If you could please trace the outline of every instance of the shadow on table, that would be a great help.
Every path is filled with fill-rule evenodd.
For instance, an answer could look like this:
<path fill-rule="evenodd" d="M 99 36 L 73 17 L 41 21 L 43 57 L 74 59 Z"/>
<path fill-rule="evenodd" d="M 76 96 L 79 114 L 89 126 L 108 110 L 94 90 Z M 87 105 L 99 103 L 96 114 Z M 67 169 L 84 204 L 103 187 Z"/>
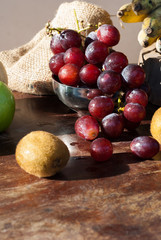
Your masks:
<path fill-rule="evenodd" d="M 130 170 L 129 165 L 137 162 L 141 161 L 141 159 L 134 156 L 130 153 L 121 153 L 117 154 L 114 154 L 111 159 L 105 162 L 98 162 L 94 161 L 91 157 L 87 156 L 83 157 L 72 157 L 65 168 L 59 173 L 49 179 L 58 180 L 82 180 L 95 179 L 109 177 L 120 175 L 125 173 L 129 171 Z"/>

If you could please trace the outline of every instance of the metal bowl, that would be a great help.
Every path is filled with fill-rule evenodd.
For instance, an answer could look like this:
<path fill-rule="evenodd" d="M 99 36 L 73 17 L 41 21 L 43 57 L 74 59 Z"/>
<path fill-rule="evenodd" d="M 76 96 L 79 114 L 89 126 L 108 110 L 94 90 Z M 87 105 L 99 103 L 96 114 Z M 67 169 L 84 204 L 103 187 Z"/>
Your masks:
<path fill-rule="evenodd" d="M 94 92 L 92 91 L 96 89 L 93 89 L 82 87 L 76 87 L 68 86 L 59 82 L 57 79 L 53 78 L 52 79 L 52 84 L 54 92 L 63 103 L 71 109 L 77 112 L 86 111 L 88 110 L 88 105 L 91 98 L 90 95 Z"/>

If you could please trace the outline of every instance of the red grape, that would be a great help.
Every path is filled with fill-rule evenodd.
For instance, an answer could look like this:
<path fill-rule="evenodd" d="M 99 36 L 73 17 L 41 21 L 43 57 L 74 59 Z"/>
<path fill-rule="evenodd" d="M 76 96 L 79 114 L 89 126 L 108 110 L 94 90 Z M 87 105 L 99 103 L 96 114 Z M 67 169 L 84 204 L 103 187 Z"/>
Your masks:
<path fill-rule="evenodd" d="M 64 54 L 64 60 L 65 64 L 70 63 L 72 63 L 76 65 L 81 68 L 84 65 L 85 61 L 85 56 L 83 52 L 82 52 L 80 48 L 74 47 L 67 49 L 65 53 Z"/>
<path fill-rule="evenodd" d="M 98 41 L 94 41 L 88 45 L 85 51 L 85 56 L 88 63 L 95 64 L 100 64 L 100 63 L 102 64 L 109 53 L 109 51 L 107 45 L 105 43 Z"/>
<path fill-rule="evenodd" d="M 143 90 L 147 93 L 148 97 L 150 96 L 150 89 L 151 91 L 149 83 L 146 81 L 144 81 L 144 82 L 139 88 Z"/>
<path fill-rule="evenodd" d="M 122 83 L 122 79 L 121 74 L 118 73 L 113 71 L 105 71 L 101 73 L 98 78 L 97 81 L 98 88 L 103 92 L 110 95 L 116 93 L 121 87 Z"/>
<path fill-rule="evenodd" d="M 120 34 L 118 30 L 115 26 L 106 24 L 104 24 L 100 26 L 97 31 L 97 36 L 98 40 L 103 42 L 109 46 L 110 47 L 117 45 L 120 40 Z"/>
<path fill-rule="evenodd" d="M 54 54 L 56 55 L 52 56 L 49 62 L 49 67 L 52 72 L 54 75 L 58 75 L 58 73 L 61 67 L 64 66 L 65 62 L 64 64 L 64 53 L 57 53 L 59 54 Z"/>
<path fill-rule="evenodd" d="M 79 75 L 79 67 L 73 64 L 67 63 L 69 64 L 65 64 L 64 66 L 60 68 L 58 75 L 60 82 L 62 82 L 64 84 L 71 86 L 77 86 L 80 80 Z"/>
<path fill-rule="evenodd" d="M 87 36 L 85 40 L 85 48 L 92 42 L 96 40 L 98 40 L 97 35 L 98 34 L 94 31 L 91 31 Z"/>
<path fill-rule="evenodd" d="M 98 136 L 99 132 L 99 125 L 96 119 L 93 117 L 89 115 L 85 115 L 83 116 L 78 118 L 75 123 L 75 131 L 78 136 L 86 140 L 93 140 Z"/>
<path fill-rule="evenodd" d="M 128 65 L 128 60 L 126 56 L 126 55 L 121 52 L 120 52 L 114 51 L 116 52 L 113 52 L 107 56 L 103 64 L 104 71 L 105 70 L 112 70 L 116 72 L 121 73 L 124 68 Z"/>
<path fill-rule="evenodd" d="M 51 51 L 55 54 L 63 52 L 65 52 L 65 50 L 61 44 L 60 41 L 60 34 L 55 34 L 52 38 L 50 43 L 50 47 Z"/>
<path fill-rule="evenodd" d="M 107 115 L 113 112 L 114 108 L 114 104 L 112 99 L 110 97 L 104 96 L 98 96 L 94 98 L 89 102 L 88 109 L 91 115 L 96 118 L 100 120 L 106 116 Z"/>
<path fill-rule="evenodd" d="M 134 90 L 129 90 L 126 94 L 125 99 L 127 103 L 133 102 L 134 103 L 138 103 L 144 106 L 145 107 L 147 106 L 148 102 L 148 97 L 147 93 L 144 90 L 140 89 L 132 89 Z"/>
<path fill-rule="evenodd" d="M 128 103 L 127 105 L 126 103 L 123 113 L 125 118 L 130 121 L 133 122 L 140 122 L 144 119 L 146 115 L 146 111 L 144 106 L 138 103 Z"/>
<path fill-rule="evenodd" d="M 138 88 L 144 83 L 145 79 L 145 73 L 144 69 L 140 66 L 136 64 L 128 64 L 123 70 L 121 74 L 122 74 L 123 78 L 123 81 L 125 85 L 126 86 L 130 88 Z"/>
<path fill-rule="evenodd" d="M 136 128 L 140 126 L 140 122 L 132 122 L 128 120 L 124 117 L 124 128 L 125 128 L 130 131 L 132 131 L 136 129 Z"/>
<path fill-rule="evenodd" d="M 97 89 L 89 89 L 87 95 L 88 99 L 90 100 L 97 96 L 99 96 L 103 95 L 102 91 L 100 89 L 96 88 Z"/>
<path fill-rule="evenodd" d="M 67 50 L 69 48 L 74 47 L 78 47 L 78 49 L 81 45 L 81 41 L 82 42 L 80 34 L 76 31 L 75 30 L 67 29 L 63 31 L 60 34 L 60 42 L 63 48 Z"/>
<path fill-rule="evenodd" d="M 101 72 L 101 70 L 96 66 L 92 64 L 88 64 L 84 65 L 80 70 L 80 73 L 79 73 L 81 81 L 87 85 L 89 86 L 96 85 L 97 83 L 97 79 Z"/>
<path fill-rule="evenodd" d="M 110 138 L 118 138 L 122 133 L 124 129 L 124 120 L 122 114 L 112 113 L 106 116 L 102 119 L 102 130 L 105 135 Z"/>
<path fill-rule="evenodd" d="M 141 158 L 146 159 L 151 158 L 156 155 L 159 151 L 160 150 L 160 146 L 157 140 L 151 137 L 147 136 L 142 136 L 134 138 L 130 145 L 131 150 L 133 153 Z"/>
<path fill-rule="evenodd" d="M 108 139 L 104 138 L 98 138 L 96 139 L 91 143 L 90 148 L 90 153 L 93 159 L 95 159 L 97 161 L 105 161 L 107 160 L 112 156 L 113 152 L 113 148 L 112 144 Z"/>

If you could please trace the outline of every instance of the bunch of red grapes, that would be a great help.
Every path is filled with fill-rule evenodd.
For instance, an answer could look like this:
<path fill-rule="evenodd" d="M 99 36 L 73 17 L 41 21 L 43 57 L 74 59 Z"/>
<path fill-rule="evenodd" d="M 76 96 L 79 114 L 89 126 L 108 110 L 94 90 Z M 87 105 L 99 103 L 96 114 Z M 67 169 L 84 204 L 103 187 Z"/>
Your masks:
<path fill-rule="evenodd" d="M 54 55 L 50 60 L 49 65 L 52 74 L 57 77 L 61 83 L 71 86 L 78 87 L 86 87 L 96 89 L 88 105 L 89 114 L 79 117 L 75 124 L 75 131 L 78 136 L 86 140 L 92 141 L 90 149 L 91 156 L 98 161 L 103 161 L 107 160 L 112 156 L 113 152 L 112 140 L 118 138 L 123 132 L 125 128 L 128 130 L 133 130 L 137 128 L 146 115 L 146 108 L 148 101 L 149 88 L 145 83 L 145 73 L 142 67 L 136 64 L 129 64 L 127 56 L 121 52 L 115 51 L 111 48 L 119 43 L 120 39 L 120 34 L 117 28 L 112 25 L 105 24 L 98 27 L 97 31 L 91 31 L 83 42 L 81 34 L 76 31 L 69 29 L 64 30 L 52 37 L 50 47 Z M 158 142 L 150 137 L 144 137 L 144 142 L 141 136 L 131 143 L 131 148 L 132 152 L 140 157 L 145 158 L 154 156 L 159 150 L 159 146 Z M 104 136 L 103 137 L 99 137 L 100 128 Z"/>

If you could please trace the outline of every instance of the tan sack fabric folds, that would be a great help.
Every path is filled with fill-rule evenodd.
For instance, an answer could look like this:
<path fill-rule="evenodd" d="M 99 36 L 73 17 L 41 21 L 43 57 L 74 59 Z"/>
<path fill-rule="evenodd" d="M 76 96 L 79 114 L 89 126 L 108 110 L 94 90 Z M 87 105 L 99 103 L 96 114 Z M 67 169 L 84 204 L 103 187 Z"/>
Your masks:
<path fill-rule="evenodd" d="M 50 49 L 50 42 L 51 38 L 46 34 L 45 22 L 44 28 L 35 35 L 31 41 L 17 48 L 12 50 L 8 50 L 0 52 L 0 60 L 3 64 L 6 70 L 8 77 L 8 85 L 11 90 L 13 90 L 25 93 L 29 93 L 38 95 L 42 95 L 53 94 L 51 78 L 51 72 L 49 68 L 49 61 L 53 54 Z M 51 22 L 51 26 L 56 28 L 57 27 L 75 29 L 77 29 L 74 11 L 76 11 L 77 18 L 79 22 L 84 21 L 84 25 L 91 24 L 95 25 L 99 22 L 103 23 L 112 24 L 109 13 L 104 10 L 98 6 L 93 4 L 82 1 L 73 1 L 73 2 L 61 4 L 58 9 L 55 18 Z"/>

